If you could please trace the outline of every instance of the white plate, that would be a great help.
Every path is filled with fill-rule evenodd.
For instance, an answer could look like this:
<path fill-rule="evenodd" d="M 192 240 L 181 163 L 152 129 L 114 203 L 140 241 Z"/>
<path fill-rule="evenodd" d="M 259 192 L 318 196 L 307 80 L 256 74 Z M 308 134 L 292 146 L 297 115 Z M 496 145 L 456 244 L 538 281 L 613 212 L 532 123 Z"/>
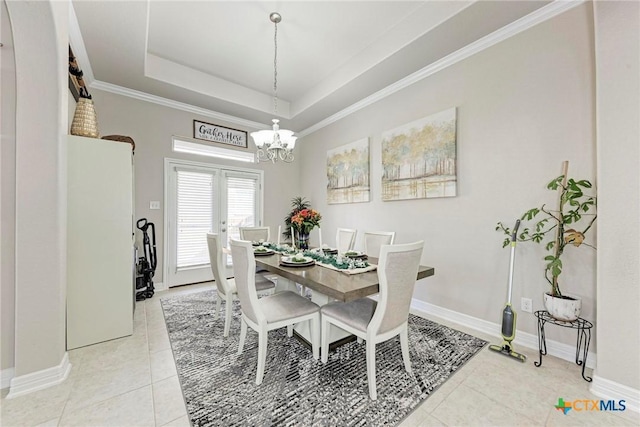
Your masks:
<path fill-rule="evenodd" d="M 362 253 L 364 252 L 354 251 L 347 251 L 344 255 L 344 256 L 352 258 L 361 258 L 366 257 L 366 254 Z"/>
<path fill-rule="evenodd" d="M 292 266 L 300 266 L 300 267 L 313 265 L 316 263 L 315 262 L 312 258 L 308 257 L 304 257 L 304 262 L 298 262 L 292 261 L 293 257 L 282 257 L 280 262 L 284 265 L 291 267 Z"/>
<path fill-rule="evenodd" d="M 273 250 L 268 249 L 265 251 L 258 251 L 254 249 L 254 255 L 257 256 L 262 256 L 271 255 L 275 253 Z"/>

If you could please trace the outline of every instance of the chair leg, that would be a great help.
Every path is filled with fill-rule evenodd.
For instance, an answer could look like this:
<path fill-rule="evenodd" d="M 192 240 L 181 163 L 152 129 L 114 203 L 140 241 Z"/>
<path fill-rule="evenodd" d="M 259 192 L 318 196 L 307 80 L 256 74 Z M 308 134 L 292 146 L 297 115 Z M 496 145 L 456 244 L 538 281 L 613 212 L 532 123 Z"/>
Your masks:
<path fill-rule="evenodd" d="M 400 340 L 403 360 L 405 369 L 408 373 L 412 373 L 410 357 L 409 356 L 408 332 L 408 327 L 404 326 L 406 327 L 400 332 Z"/>
<path fill-rule="evenodd" d="M 375 352 L 375 344 L 373 340 L 366 340 L 366 353 L 367 375 L 369 394 L 371 400 L 377 400 L 376 379 Z"/>
<path fill-rule="evenodd" d="M 322 317 L 321 336 L 321 347 L 322 345 L 321 354 L 321 359 L 322 363 L 327 363 L 328 359 L 329 344 L 328 339 L 330 324 L 327 320 L 325 316 L 320 316 Z"/>
<path fill-rule="evenodd" d="M 230 325 L 232 318 L 233 297 L 230 295 L 228 295 L 225 305 L 225 317 L 224 332 L 223 336 L 228 337 L 230 329 Z"/>
<path fill-rule="evenodd" d="M 261 384 L 263 380 L 266 361 L 267 346 L 267 342 L 268 332 L 265 328 L 258 332 L 259 337 L 258 338 L 259 343 L 258 350 L 257 375 L 256 373 L 256 384 L 259 385 Z"/>
<path fill-rule="evenodd" d="M 291 325 L 287 325 L 287 335 L 288 337 L 292 337 L 293 335 L 293 324 Z"/>
<path fill-rule="evenodd" d="M 241 318 L 241 330 L 239 340 L 239 344 L 238 355 L 242 354 L 246 336 L 247 332 L 247 325 L 244 319 L 245 318 Z"/>
<path fill-rule="evenodd" d="M 309 320 L 310 324 L 310 328 L 312 343 L 312 347 L 313 359 L 318 360 L 319 358 L 320 348 L 320 316 L 318 315 Z"/>

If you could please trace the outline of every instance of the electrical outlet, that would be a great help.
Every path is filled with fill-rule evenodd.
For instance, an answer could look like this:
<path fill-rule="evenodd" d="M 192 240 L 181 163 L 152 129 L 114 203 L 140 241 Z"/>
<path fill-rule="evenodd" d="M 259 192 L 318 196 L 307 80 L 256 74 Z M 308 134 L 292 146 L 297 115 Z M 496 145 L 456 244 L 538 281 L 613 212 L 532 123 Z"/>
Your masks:
<path fill-rule="evenodd" d="M 521 298 L 521 310 L 525 312 L 532 313 L 532 300 L 529 298 L 523 298 L 525 297 Z"/>
<path fill-rule="evenodd" d="M 153 210 L 159 210 L 160 208 L 160 202 L 158 201 L 151 201 L 150 204 L 150 209 Z"/>

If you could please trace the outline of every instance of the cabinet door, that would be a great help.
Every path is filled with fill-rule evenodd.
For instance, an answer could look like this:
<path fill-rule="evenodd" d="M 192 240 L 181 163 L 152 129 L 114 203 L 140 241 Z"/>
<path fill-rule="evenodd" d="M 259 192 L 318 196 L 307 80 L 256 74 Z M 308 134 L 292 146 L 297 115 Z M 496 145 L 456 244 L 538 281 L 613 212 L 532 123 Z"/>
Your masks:
<path fill-rule="evenodd" d="M 132 166 L 130 145 L 112 141 L 70 136 L 68 142 L 68 183 L 67 266 L 68 281 L 67 294 L 67 348 L 71 349 L 129 335 L 133 333 L 132 262 Z"/>

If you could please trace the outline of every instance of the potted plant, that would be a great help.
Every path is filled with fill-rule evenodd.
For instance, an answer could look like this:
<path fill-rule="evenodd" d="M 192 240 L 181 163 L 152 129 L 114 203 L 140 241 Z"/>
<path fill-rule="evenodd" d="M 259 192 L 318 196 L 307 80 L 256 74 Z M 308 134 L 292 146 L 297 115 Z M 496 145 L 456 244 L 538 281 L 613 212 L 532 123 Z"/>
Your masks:
<path fill-rule="evenodd" d="M 559 192 L 559 206 L 557 210 L 551 210 L 545 205 L 528 210 L 521 217 L 521 221 L 527 221 L 529 225 L 525 223 L 516 239 L 521 242 L 545 243 L 545 249 L 551 253 L 544 257 L 545 265 L 544 275 L 550 286 L 550 291 L 544 294 L 545 307 L 551 316 L 557 319 L 565 321 L 572 321 L 579 317 L 581 306 L 581 299 L 567 295 L 563 295 L 560 289 L 559 278 L 563 270 L 562 258 L 566 249 L 583 245 L 596 248 L 584 242 L 585 236 L 592 227 L 597 217 L 597 197 L 584 193 L 592 188 L 592 184 L 587 180 L 566 179 L 566 174 L 554 179 L 547 185 L 547 189 Z M 507 236 L 503 243 L 503 247 L 509 246 L 510 242 L 511 230 L 501 222 L 497 222 L 496 230 L 504 232 Z"/>
<path fill-rule="evenodd" d="M 285 219 L 286 229 L 284 235 L 291 235 L 291 229 L 295 230 L 297 233 L 297 237 L 295 246 L 301 249 L 308 249 L 309 245 L 309 234 L 312 229 L 319 226 L 322 216 L 315 210 L 311 209 L 310 204 L 304 197 L 299 196 L 292 199 L 292 210 Z M 292 242 L 294 241 L 294 236 L 291 236 Z"/>

